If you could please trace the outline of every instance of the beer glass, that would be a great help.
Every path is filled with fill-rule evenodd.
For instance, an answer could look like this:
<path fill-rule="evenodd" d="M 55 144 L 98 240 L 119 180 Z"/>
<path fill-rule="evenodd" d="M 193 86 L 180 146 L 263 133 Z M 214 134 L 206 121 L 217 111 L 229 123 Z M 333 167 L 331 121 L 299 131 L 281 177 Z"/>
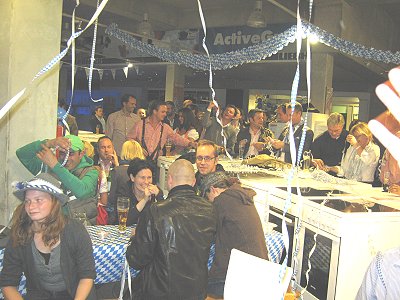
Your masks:
<path fill-rule="evenodd" d="M 243 160 L 244 158 L 244 152 L 245 146 L 247 142 L 247 139 L 244 139 L 240 141 L 239 144 L 239 154 L 238 156 L 239 160 Z"/>
<path fill-rule="evenodd" d="M 308 170 L 311 166 L 312 155 L 310 150 L 306 151 L 304 151 L 303 154 L 303 170 Z"/>
<path fill-rule="evenodd" d="M 166 152 L 166 156 L 171 156 L 172 141 L 168 138 L 167 139 L 165 144 Z"/>
<path fill-rule="evenodd" d="M 127 217 L 128 215 L 130 200 L 128 197 L 118 197 L 117 200 L 117 204 L 118 218 L 119 222 L 118 229 L 120 233 L 124 233 L 126 230 Z"/>

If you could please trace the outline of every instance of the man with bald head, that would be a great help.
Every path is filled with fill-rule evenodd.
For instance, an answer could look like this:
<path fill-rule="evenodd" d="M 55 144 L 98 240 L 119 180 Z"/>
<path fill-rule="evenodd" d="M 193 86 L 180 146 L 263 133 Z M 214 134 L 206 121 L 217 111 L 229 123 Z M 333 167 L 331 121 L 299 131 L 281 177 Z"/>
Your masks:
<path fill-rule="evenodd" d="M 152 204 L 150 208 L 140 217 L 136 230 L 136 234 L 131 240 L 131 244 L 127 250 L 126 257 L 131 267 L 141 271 L 132 284 L 134 299 L 149 299 L 153 300 L 176 299 L 206 299 L 208 270 L 207 265 L 209 254 L 210 246 L 216 231 L 216 215 L 211 204 L 203 198 L 196 195 L 193 187 L 195 182 L 194 168 L 190 162 L 181 158 L 170 165 L 167 177 L 167 182 L 169 193 L 166 200 Z"/>

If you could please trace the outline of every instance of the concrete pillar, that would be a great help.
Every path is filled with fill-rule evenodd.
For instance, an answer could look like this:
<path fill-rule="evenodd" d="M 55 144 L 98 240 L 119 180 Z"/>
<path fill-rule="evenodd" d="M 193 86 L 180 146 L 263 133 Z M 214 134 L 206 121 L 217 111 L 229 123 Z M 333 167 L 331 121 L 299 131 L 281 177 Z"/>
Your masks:
<path fill-rule="evenodd" d="M 13 0 L 11 1 L 0 1 L 0 70 L 0 107 L 4 106 L 8 100 L 29 84 L 37 72 L 60 51 L 61 22 L 62 10 L 62 1 L 46 0 Z M 21 100 L 0 122 L 0 164 L 0 224 L 6 224 L 11 214 L 19 202 L 12 194 L 11 182 L 32 177 L 17 159 L 14 151 L 19 147 L 34 140 L 55 137 L 56 127 L 58 88 L 59 75 L 57 67 L 37 81 L 30 93 Z"/>
<path fill-rule="evenodd" d="M 174 101 L 177 107 L 181 105 L 184 99 L 185 76 L 186 72 L 186 67 L 177 65 L 167 65 L 166 75 L 165 94 L 165 101 Z"/>
<path fill-rule="evenodd" d="M 310 94 L 311 103 L 322 113 L 330 113 L 332 103 L 331 101 L 327 102 L 327 91 L 332 88 L 333 68 L 333 57 L 331 54 L 323 53 L 315 53 L 312 55 L 311 66 L 311 96 Z"/>

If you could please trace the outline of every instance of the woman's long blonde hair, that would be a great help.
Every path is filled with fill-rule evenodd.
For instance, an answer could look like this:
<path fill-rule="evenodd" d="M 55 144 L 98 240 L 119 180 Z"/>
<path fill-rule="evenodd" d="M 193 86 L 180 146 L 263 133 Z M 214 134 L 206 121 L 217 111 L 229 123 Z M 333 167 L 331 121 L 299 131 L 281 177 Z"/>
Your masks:
<path fill-rule="evenodd" d="M 356 124 L 350 129 L 350 134 L 354 135 L 356 134 L 361 135 L 361 134 L 365 135 L 368 139 L 369 142 L 373 141 L 373 137 L 372 133 L 369 128 L 367 123 L 363 122 L 360 122 Z"/>
<path fill-rule="evenodd" d="M 129 161 L 134 159 L 135 158 L 145 159 L 144 158 L 143 150 L 141 146 L 137 141 L 131 140 L 129 141 L 124 142 L 123 147 L 122 145 L 121 155 L 120 155 L 122 160 L 127 160 Z"/>
<path fill-rule="evenodd" d="M 50 247 L 56 244 L 59 240 L 61 231 L 65 228 L 66 220 L 61 209 L 61 203 L 51 194 L 52 207 L 51 211 L 42 225 L 42 238 L 45 245 Z M 17 206 L 17 207 L 13 214 L 12 220 L 11 233 L 11 237 L 14 247 L 25 245 L 33 238 L 34 232 L 32 226 L 32 221 L 25 209 L 25 204 L 24 202 Z"/>

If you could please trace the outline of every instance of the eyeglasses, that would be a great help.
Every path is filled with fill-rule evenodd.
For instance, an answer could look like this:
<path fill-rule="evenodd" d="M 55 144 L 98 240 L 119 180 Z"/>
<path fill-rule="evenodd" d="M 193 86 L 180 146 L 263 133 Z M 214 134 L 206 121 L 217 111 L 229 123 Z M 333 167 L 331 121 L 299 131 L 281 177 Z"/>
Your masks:
<path fill-rule="evenodd" d="M 206 162 L 212 161 L 211 160 L 216 158 L 217 157 L 202 156 L 196 156 L 196 161 L 198 162 L 202 162 L 204 160 Z"/>

